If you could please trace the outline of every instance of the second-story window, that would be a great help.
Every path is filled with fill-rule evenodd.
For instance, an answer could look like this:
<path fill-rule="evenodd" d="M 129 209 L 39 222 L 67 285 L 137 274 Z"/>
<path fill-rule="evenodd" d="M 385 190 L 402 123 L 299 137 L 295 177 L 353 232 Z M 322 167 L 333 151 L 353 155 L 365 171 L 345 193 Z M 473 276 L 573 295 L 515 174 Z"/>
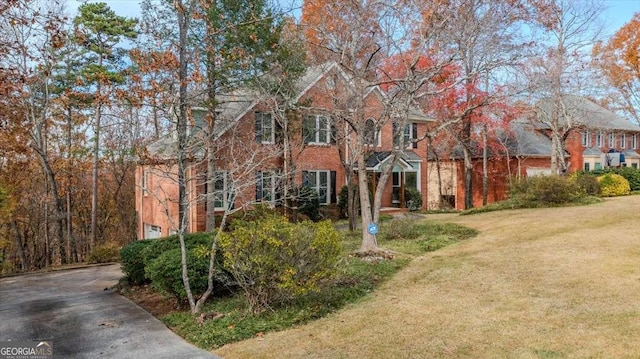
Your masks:
<path fill-rule="evenodd" d="M 380 135 L 376 128 L 375 120 L 370 118 L 366 120 L 364 128 L 364 143 L 367 145 L 380 146 Z"/>
<path fill-rule="evenodd" d="M 627 142 L 626 139 L 626 133 L 621 133 L 620 138 L 620 148 L 625 150 Z"/>
<path fill-rule="evenodd" d="M 603 138 L 602 133 L 601 131 L 597 131 L 596 134 L 596 147 L 603 147 Z"/>
<path fill-rule="evenodd" d="M 611 132 L 608 136 L 608 148 L 614 148 L 615 146 L 615 133 Z"/>
<path fill-rule="evenodd" d="M 638 149 L 638 134 L 633 134 L 631 138 L 631 148 L 634 149 Z"/>
<path fill-rule="evenodd" d="M 407 148 L 417 148 L 417 123 L 410 123 L 405 125 L 401 133 L 398 127 L 398 124 L 394 122 L 393 124 L 394 144 L 396 147 L 402 145 Z"/>
<path fill-rule="evenodd" d="M 585 129 L 582 133 L 582 146 L 585 147 L 589 147 L 590 145 L 590 133 L 586 130 Z"/>
<path fill-rule="evenodd" d="M 266 144 L 271 144 L 275 142 L 275 127 L 274 120 L 270 113 L 264 112 L 255 112 L 255 130 L 256 142 Z"/>
<path fill-rule="evenodd" d="M 303 129 L 302 127 L 303 140 L 305 144 L 329 144 L 332 140 L 332 127 L 328 116 L 324 115 L 306 115 L 303 120 Z"/>

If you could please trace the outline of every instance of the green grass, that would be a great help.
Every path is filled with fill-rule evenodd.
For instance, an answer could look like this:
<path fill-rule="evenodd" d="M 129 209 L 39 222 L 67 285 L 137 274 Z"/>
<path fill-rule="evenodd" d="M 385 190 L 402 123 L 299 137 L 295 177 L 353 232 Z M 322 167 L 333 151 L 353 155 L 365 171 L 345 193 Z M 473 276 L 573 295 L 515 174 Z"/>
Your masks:
<path fill-rule="evenodd" d="M 218 319 L 205 321 L 202 325 L 187 311 L 170 314 L 160 318 L 166 325 L 190 342 L 202 348 L 210 350 L 228 343 L 239 341 L 261 335 L 266 332 L 281 330 L 320 318 L 345 306 L 362 300 L 377 287 L 407 265 L 410 261 L 412 256 L 435 250 L 475 235 L 475 230 L 449 223 L 418 222 L 410 220 L 388 220 L 383 222 L 379 239 L 380 246 L 397 252 L 393 259 L 378 258 L 365 260 L 351 254 L 360 247 L 360 231 L 352 233 L 346 232 L 343 244 L 344 258 L 339 262 L 338 276 L 319 292 L 311 293 L 256 315 L 251 314 L 241 292 L 227 298 L 217 298 L 203 308 L 203 313 L 220 313 L 225 315 Z M 395 228 L 403 228 L 403 233 L 393 232 Z"/>

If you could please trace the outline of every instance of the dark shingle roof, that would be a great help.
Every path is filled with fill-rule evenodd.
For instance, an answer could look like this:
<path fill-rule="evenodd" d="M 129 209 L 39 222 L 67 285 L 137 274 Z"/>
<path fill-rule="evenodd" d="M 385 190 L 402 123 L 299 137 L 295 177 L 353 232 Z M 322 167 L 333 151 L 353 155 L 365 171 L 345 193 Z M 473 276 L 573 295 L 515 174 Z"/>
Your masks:
<path fill-rule="evenodd" d="M 566 116 L 560 119 L 566 125 L 567 120 L 572 121 L 572 127 L 582 127 L 595 129 L 625 131 L 640 131 L 640 126 L 635 125 L 629 121 L 585 98 L 572 95 L 564 95 L 562 103 L 563 107 L 561 113 L 565 113 Z M 536 105 L 538 112 L 539 118 L 542 122 L 551 115 L 553 108 L 553 102 L 549 99 L 545 99 L 539 101 Z"/>

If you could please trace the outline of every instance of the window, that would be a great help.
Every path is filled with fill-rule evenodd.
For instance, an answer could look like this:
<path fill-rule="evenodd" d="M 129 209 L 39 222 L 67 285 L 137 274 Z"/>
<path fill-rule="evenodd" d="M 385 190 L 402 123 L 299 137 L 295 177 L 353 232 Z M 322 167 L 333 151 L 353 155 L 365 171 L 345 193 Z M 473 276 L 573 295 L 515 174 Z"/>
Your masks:
<path fill-rule="evenodd" d="M 402 144 L 407 148 L 417 148 L 417 142 L 415 141 L 417 138 L 417 124 L 415 123 L 406 124 L 401 134 L 398 128 L 398 124 L 394 122 L 393 124 L 394 144 L 396 146 L 401 146 L 400 141 L 403 140 Z"/>
<path fill-rule="evenodd" d="M 638 164 L 636 163 L 632 163 L 632 168 L 637 169 L 638 169 Z"/>
<path fill-rule="evenodd" d="M 375 120 L 370 118 L 365 122 L 364 133 L 364 143 L 368 145 L 377 146 L 381 146 L 380 139 L 380 132 L 376 130 L 376 125 Z"/>
<path fill-rule="evenodd" d="M 401 177 L 399 172 L 393 172 L 392 175 L 392 199 L 393 203 L 400 203 Z"/>
<path fill-rule="evenodd" d="M 328 116 L 322 115 L 307 115 L 303 121 L 303 140 L 305 144 L 326 144 L 331 143 L 331 141 L 335 136 L 332 132 L 333 129 L 330 123 Z"/>
<path fill-rule="evenodd" d="M 594 168 L 595 170 L 602 169 L 602 166 L 600 162 L 595 162 Z"/>
<path fill-rule="evenodd" d="M 614 148 L 615 146 L 615 133 L 609 133 L 608 138 L 608 148 Z"/>
<path fill-rule="evenodd" d="M 585 129 L 582 133 L 582 146 L 585 147 L 589 147 L 590 145 L 590 133 L 586 130 Z"/>
<path fill-rule="evenodd" d="M 633 134 L 631 138 L 631 148 L 634 149 L 638 149 L 638 134 Z"/>
<path fill-rule="evenodd" d="M 255 134 L 257 143 L 269 144 L 273 144 L 275 141 L 275 127 L 274 120 L 270 113 L 262 112 L 255 112 Z"/>
<path fill-rule="evenodd" d="M 320 204 L 336 203 L 336 171 L 320 170 L 314 170 L 312 171 L 303 171 L 302 176 L 302 185 L 308 187 L 315 189 L 318 194 Z"/>
<path fill-rule="evenodd" d="M 145 170 L 143 172 L 142 180 L 142 184 L 143 196 L 148 196 L 149 190 L 149 171 Z"/>
<path fill-rule="evenodd" d="M 584 170 L 585 172 L 589 172 L 590 170 L 590 164 L 589 162 L 585 162 L 584 165 Z"/>
<path fill-rule="evenodd" d="M 400 191 L 402 186 L 401 182 L 401 178 L 404 177 L 404 182 L 405 188 L 410 188 L 418 190 L 418 172 L 404 172 L 404 176 L 399 172 L 392 172 L 392 197 L 393 203 L 400 203 Z"/>
<path fill-rule="evenodd" d="M 256 201 L 263 202 L 274 202 L 277 198 L 277 173 L 273 171 L 258 171 L 256 177 Z"/>
<path fill-rule="evenodd" d="M 602 133 L 603 132 L 599 131 L 597 132 L 596 133 L 596 147 L 603 147 L 603 142 Z"/>
<path fill-rule="evenodd" d="M 215 171 L 213 180 L 214 186 L 212 194 L 214 198 L 214 206 L 216 210 L 227 210 L 229 203 L 228 182 L 228 177 L 225 171 Z"/>
<path fill-rule="evenodd" d="M 621 149 L 625 149 L 626 147 L 626 133 L 621 133 L 620 138 L 620 147 Z"/>

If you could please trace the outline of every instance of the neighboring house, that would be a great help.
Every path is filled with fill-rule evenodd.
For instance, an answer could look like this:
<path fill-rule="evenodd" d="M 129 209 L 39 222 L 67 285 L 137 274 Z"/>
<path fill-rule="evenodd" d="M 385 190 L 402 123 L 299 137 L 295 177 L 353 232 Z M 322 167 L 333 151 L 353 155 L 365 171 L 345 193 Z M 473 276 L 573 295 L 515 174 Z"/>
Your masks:
<path fill-rule="evenodd" d="M 508 131 L 500 131 L 489 148 L 487 167 L 488 180 L 487 187 L 487 202 L 490 203 L 507 199 L 508 194 L 509 179 L 548 173 L 550 166 L 550 159 L 551 143 L 550 139 L 534 129 L 527 120 L 513 120 Z M 433 210 L 443 208 L 464 209 L 464 197 L 465 189 L 463 152 L 459 145 L 443 149 L 431 148 L 429 152 L 428 172 L 428 209 Z M 482 149 L 479 144 L 475 144 L 473 153 L 472 190 L 474 207 L 483 206 L 483 158 Z M 438 149 L 442 152 L 436 156 Z"/>
<path fill-rule="evenodd" d="M 242 91 L 223 97 L 216 118 L 216 130 L 213 135 L 216 145 L 216 180 L 211 190 L 206 184 L 207 167 L 204 161 L 203 133 L 198 129 L 203 120 L 203 111 L 193 106 L 194 121 L 190 132 L 194 145 L 187 174 L 190 205 L 187 217 L 187 230 L 191 232 L 205 230 L 207 207 L 204 198 L 212 195 L 215 199 L 215 211 L 243 207 L 260 202 L 278 205 L 283 192 L 285 166 L 295 186 L 309 186 L 318 192 L 321 205 L 336 205 L 339 192 L 347 182 L 346 171 L 355 171 L 355 167 L 345 169 L 344 163 L 355 163 L 349 156 L 354 135 L 345 121 L 334 121 L 337 113 L 345 114 L 345 109 L 338 108 L 338 97 L 354 91 L 350 78 L 334 62 L 310 68 L 297 83 L 296 110 L 288 115 L 288 139 L 286 151 L 284 147 L 282 124 L 276 119 L 268 99 L 262 99 L 256 92 Z M 383 121 L 385 95 L 378 87 L 371 87 L 364 95 L 364 109 L 369 156 L 367 166 L 373 186 L 398 143 L 407 143 L 402 159 L 397 161 L 384 192 L 382 207 L 404 208 L 407 204 L 403 196 L 405 187 L 413 187 L 422 194 L 425 208 L 427 188 L 427 147 L 425 141 L 412 141 L 424 135 L 430 122 L 420 111 L 412 110 L 408 123 L 400 132 L 393 120 Z M 177 167 L 175 163 L 176 139 L 172 133 L 148 145 L 136 169 L 136 210 L 138 214 L 138 238 L 154 238 L 172 234 L 177 227 L 178 203 Z M 394 130 L 403 137 L 394 139 Z"/>
<path fill-rule="evenodd" d="M 581 170 L 587 171 L 609 167 L 627 167 L 640 168 L 640 127 L 612 112 L 585 98 L 576 96 L 564 96 L 563 103 L 565 118 L 561 117 L 562 124 L 570 128 L 565 141 L 565 149 L 569 153 L 568 168 L 569 173 Z M 538 105 L 542 112 L 550 112 L 550 101 L 541 101 Z M 544 133 L 544 126 L 539 129 Z"/>
<path fill-rule="evenodd" d="M 562 125 L 570 129 L 567 133 L 565 143 L 565 158 L 567 162 L 568 173 L 583 170 L 587 171 L 609 167 L 625 167 L 640 168 L 640 127 L 587 99 L 575 96 L 566 96 L 563 104 L 569 117 Z M 529 176 L 551 174 L 551 142 L 548 127 L 533 119 L 520 119 L 510 123 L 510 130 L 500 142 L 505 145 L 501 150 L 498 146 L 489 156 L 488 167 L 489 179 L 487 197 L 489 203 L 507 198 L 508 185 L 510 176 Z M 434 154 L 431 149 L 428 167 L 428 209 L 435 209 L 447 206 L 460 210 L 464 209 L 464 170 L 461 149 L 453 147 L 445 158 L 436 163 Z M 483 172 L 482 153 L 478 145 L 473 158 L 473 205 L 482 206 Z M 549 106 L 548 102 L 542 101 L 537 104 L 544 110 Z M 435 169 L 439 164 L 440 172 Z"/>

